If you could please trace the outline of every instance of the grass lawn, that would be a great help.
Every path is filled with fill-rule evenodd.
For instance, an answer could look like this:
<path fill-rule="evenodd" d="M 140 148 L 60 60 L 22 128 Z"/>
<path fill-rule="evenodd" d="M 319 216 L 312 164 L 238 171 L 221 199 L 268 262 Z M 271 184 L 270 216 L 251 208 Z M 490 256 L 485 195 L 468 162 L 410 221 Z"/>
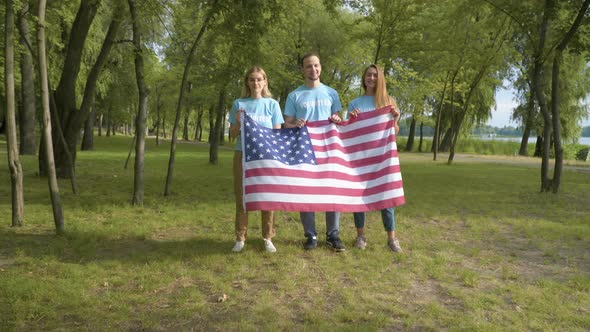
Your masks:
<path fill-rule="evenodd" d="M 341 236 L 348 250 L 343 253 L 332 252 L 324 245 L 309 253 L 302 249 L 303 233 L 297 213 L 277 212 L 276 254 L 264 252 L 258 211 L 250 214 L 250 233 L 243 253 L 232 253 L 234 208 L 231 171 L 232 149 L 226 146 L 220 150 L 218 166 L 209 165 L 208 147 L 203 144 L 179 144 L 171 196 L 163 197 L 169 145 L 155 146 L 154 140 L 147 141 L 145 206 L 132 208 L 133 161 L 127 170 L 123 169 L 131 137 L 95 137 L 96 151 L 78 153 L 77 172 L 80 195 L 72 195 L 68 180 L 59 180 L 64 207 L 66 235 L 59 237 L 55 235 L 46 179 L 37 177 L 37 157 L 22 156 L 25 179 L 25 226 L 11 229 L 10 182 L 7 168 L 5 142 L 0 142 L 0 219 L 0 331 L 59 330 L 137 330 L 158 331 L 181 330 L 341 330 L 346 331 L 509 330 L 590 331 L 590 172 L 564 171 L 560 194 L 540 194 L 540 159 L 538 168 L 482 161 L 446 163 L 446 158 L 434 163 L 430 154 L 400 153 L 407 204 L 396 209 L 397 233 L 405 252 L 398 254 L 389 253 L 379 212 L 369 212 L 366 231 L 369 246 L 363 251 L 353 248 L 355 232 L 351 213 L 341 214 Z M 323 213 L 316 215 L 322 245 L 325 226 Z"/>

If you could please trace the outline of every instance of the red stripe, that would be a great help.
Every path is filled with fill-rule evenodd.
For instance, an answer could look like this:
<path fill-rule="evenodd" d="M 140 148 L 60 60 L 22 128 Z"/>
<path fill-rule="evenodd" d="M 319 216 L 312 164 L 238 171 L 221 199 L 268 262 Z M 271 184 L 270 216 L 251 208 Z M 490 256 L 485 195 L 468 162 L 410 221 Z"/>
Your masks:
<path fill-rule="evenodd" d="M 385 139 L 381 139 L 373 141 L 360 143 L 355 145 L 348 145 L 344 147 L 340 144 L 336 143 L 332 143 L 327 145 L 312 145 L 314 151 L 319 152 L 324 152 L 333 150 L 340 151 L 346 153 L 353 153 L 377 148 L 386 146 L 391 143 L 396 141 L 394 135 L 390 135 Z"/>
<path fill-rule="evenodd" d="M 351 118 L 345 121 L 340 122 L 339 125 L 345 125 L 359 121 L 368 119 L 380 116 L 384 114 L 390 113 L 392 108 L 391 106 L 387 106 L 373 111 L 360 113 L 357 117 Z M 327 118 L 327 120 L 315 121 L 306 123 L 306 126 L 314 128 L 328 125 L 333 122 Z"/>
<path fill-rule="evenodd" d="M 391 119 L 390 121 L 378 123 L 347 132 L 341 132 L 338 130 L 334 129 L 320 133 L 313 133 L 308 131 L 310 138 L 318 140 L 322 140 L 329 139 L 333 137 L 338 137 L 341 139 L 348 139 L 364 135 L 371 134 L 384 131 L 393 128 L 393 122 Z"/>
<path fill-rule="evenodd" d="M 400 172 L 400 165 L 392 165 L 373 172 L 359 175 L 359 174 L 352 175 L 345 173 L 334 171 L 330 171 L 314 172 L 302 170 L 291 170 L 279 168 L 265 168 L 247 169 L 245 172 L 245 178 L 251 178 L 259 176 L 286 177 L 314 179 L 325 179 L 330 178 L 338 180 L 351 181 L 370 181 L 389 174 Z"/>
<path fill-rule="evenodd" d="M 325 164 L 336 164 L 351 168 L 354 168 L 378 164 L 392 157 L 398 157 L 397 150 L 391 152 L 391 155 L 387 154 L 384 154 L 380 156 L 375 156 L 367 158 L 349 161 L 337 156 L 333 156 L 324 158 L 317 158 L 316 156 L 316 161 L 318 165 Z"/>
<path fill-rule="evenodd" d="M 329 195 L 346 196 L 359 197 L 375 195 L 376 194 L 398 189 L 402 187 L 402 181 L 389 182 L 369 188 L 359 189 L 340 188 L 328 187 L 309 187 L 293 185 L 288 186 L 282 185 L 267 184 L 261 185 L 245 185 L 245 194 L 262 193 L 273 193 L 292 194 L 290 193 L 309 195 Z"/>
<path fill-rule="evenodd" d="M 250 202 L 246 203 L 246 210 L 249 211 L 261 210 L 272 211 L 286 211 L 309 212 L 335 211 L 344 212 L 362 212 L 379 210 L 396 206 L 403 205 L 406 199 L 403 196 L 367 204 L 354 205 L 338 204 L 334 203 L 330 204 L 321 204 L 305 202 L 306 203 L 296 203 L 282 202 L 264 201 Z"/>

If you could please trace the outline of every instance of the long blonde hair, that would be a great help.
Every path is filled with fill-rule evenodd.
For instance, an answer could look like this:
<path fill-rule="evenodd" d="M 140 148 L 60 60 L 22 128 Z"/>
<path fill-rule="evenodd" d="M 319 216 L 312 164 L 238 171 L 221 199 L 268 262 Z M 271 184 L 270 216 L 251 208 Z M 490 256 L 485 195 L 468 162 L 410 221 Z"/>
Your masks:
<path fill-rule="evenodd" d="M 262 97 L 272 97 L 272 95 L 268 88 L 268 81 L 267 76 L 265 72 L 262 68 L 257 66 L 252 66 L 246 73 L 244 78 L 244 82 L 241 93 L 241 98 L 250 97 L 251 97 L 251 93 L 250 88 L 248 84 L 248 82 L 250 74 L 254 73 L 258 73 L 262 74 L 263 77 L 266 82 L 266 83 L 262 91 Z"/>
<path fill-rule="evenodd" d="M 375 64 L 370 64 L 364 71 L 362 77 L 362 86 L 364 91 L 366 92 L 365 76 L 370 68 L 374 68 L 377 72 L 377 79 L 375 89 L 375 105 L 376 109 L 391 105 L 397 110 L 397 104 L 395 100 L 392 96 L 388 95 L 387 91 L 385 78 L 383 70 Z"/>

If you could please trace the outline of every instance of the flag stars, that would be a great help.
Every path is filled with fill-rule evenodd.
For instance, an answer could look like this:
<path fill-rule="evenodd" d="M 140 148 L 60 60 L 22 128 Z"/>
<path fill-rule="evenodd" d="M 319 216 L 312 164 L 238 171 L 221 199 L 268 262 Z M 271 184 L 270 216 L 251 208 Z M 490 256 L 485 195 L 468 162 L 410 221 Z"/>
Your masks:
<path fill-rule="evenodd" d="M 244 149 L 247 162 L 259 160 L 268 160 L 283 163 L 287 165 L 294 165 L 304 163 L 313 164 L 317 164 L 313 151 L 310 146 L 310 142 L 309 135 L 306 128 L 280 129 L 272 129 L 262 127 L 253 121 L 250 117 L 246 116 L 244 122 L 246 128 L 244 133 L 245 141 Z"/>

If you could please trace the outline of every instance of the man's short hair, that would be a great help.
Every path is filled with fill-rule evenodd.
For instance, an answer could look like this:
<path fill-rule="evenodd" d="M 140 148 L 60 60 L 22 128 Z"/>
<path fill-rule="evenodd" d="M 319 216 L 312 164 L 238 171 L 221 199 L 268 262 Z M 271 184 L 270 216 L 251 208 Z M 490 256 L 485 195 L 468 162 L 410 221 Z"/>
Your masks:
<path fill-rule="evenodd" d="M 306 53 L 301 59 L 300 66 L 303 67 L 304 60 L 310 57 L 314 56 L 318 58 L 319 61 L 320 59 L 319 55 L 315 52 L 308 52 L 310 53 Z"/>

